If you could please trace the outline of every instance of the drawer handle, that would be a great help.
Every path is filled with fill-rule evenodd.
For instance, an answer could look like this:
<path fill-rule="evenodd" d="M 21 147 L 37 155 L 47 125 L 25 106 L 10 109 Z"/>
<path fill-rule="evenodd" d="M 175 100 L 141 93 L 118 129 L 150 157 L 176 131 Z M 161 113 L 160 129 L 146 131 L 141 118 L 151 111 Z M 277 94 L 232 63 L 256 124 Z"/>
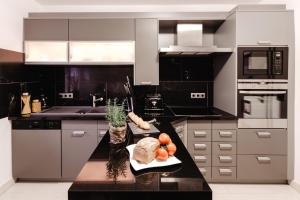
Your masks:
<path fill-rule="evenodd" d="M 219 131 L 220 138 L 221 137 L 232 137 L 233 133 L 230 131 Z"/>
<path fill-rule="evenodd" d="M 257 44 L 262 45 L 266 45 L 271 44 L 271 41 L 265 40 L 267 41 L 264 41 L 260 40 L 262 41 L 257 41 Z"/>
<path fill-rule="evenodd" d="M 197 137 L 206 137 L 207 133 L 206 131 L 194 131 L 194 136 Z"/>
<path fill-rule="evenodd" d="M 104 130 L 100 130 L 99 132 L 99 136 L 103 137 L 106 133 L 108 131 Z"/>
<path fill-rule="evenodd" d="M 271 133 L 269 132 L 257 132 L 257 136 L 260 138 L 270 138 L 271 137 Z"/>
<path fill-rule="evenodd" d="M 220 151 L 221 150 L 232 150 L 232 145 L 230 144 L 219 144 Z"/>
<path fill-rule="evenodd" d="M 73 137 L 83 137 L 84 136 L 86 132 L 84 131 L 73 131 L 72 134 Z"/>
<path fill-rule="evenodd" d="M 197 150 L 203 150 L 207 149 L 207 145 L 205 144 L 194 144 L 194 149 Z"/>
<path fill-rule="evenodd" d="M 271 163 L 271 158 L 270 157 L 262 156 L 258 156 L 257 159 L 259 163 Z"/>
<path fill-rule="evenodd" d="M 219 156 L 219 159 L 221 163 L 232 163 L 232 157 L 230 156 Z"/>
<path fill-rule="evenodd" d="M 178 134 L 179 138 L 182 139 L 184 138 L 184 134 Z"/>
<path fill-rule="evenodd" d="M 175 128 L 175 132 L 178 133 L 182 132 L 184 130 L 184 126 L 179 126 Z"/>
<path fill-rule="evenodd" d="M 195 161 L 204 162 L 206 162 L 207 159 L 206 156 L 194 156 Z"/>
<path fill-rule="evenodd" d="M 199 168 L 199 171 L 203 174 L 201 175 L 206 175 L 207 171 L 205 168 Z"/>
<path fill-rule="evenodd" d="M 143 81 L 139 83 L 141 83 L 141 85 L 152 85 L 152 82 L 150 81 Z"/>
<path fill-rule="evenodd" d="M 220 176 L 221 175 L 231 176 L 232 174 L 232 170 L 230 169 L 221 169 L 223 168 L 219 169 Z"/>

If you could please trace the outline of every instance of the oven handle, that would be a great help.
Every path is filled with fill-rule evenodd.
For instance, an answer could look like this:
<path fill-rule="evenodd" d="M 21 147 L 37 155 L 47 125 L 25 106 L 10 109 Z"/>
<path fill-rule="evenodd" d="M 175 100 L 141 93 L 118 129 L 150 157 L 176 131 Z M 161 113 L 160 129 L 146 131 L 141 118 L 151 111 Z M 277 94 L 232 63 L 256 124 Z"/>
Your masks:
<path fill-rule="evenodd" d="M 238 92 L 241 94 L 285 94 L 288 92 L 284 91 L 245 91 L 243 90 Z"/>

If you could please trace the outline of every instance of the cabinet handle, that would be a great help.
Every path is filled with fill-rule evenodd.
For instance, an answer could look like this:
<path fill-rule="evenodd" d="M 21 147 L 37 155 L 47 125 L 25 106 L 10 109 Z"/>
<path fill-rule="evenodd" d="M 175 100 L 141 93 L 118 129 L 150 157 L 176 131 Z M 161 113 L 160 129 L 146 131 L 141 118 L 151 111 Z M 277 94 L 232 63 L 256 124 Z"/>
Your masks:
<path fill-rule="evenodd" d="M 270 157 L 262 156 L 258 156 L 257 159 L 259 163 L 270 163 L 271 162 L 271 158 Z"/>
<path fill-rule="evenodd" d="M 221 150 L 232 150 L 232 145 L 230 144 L 219 144 L 220 151 Z"/>
<path fill-rule="evenodd" d="M 178 134 L 179 138 L 182 139 L 184 138 L 184 134 Z"/>
<path fill-rule="evenodd" d="M 139 83 L 142 85 L 152 85 L 152 82 L 150 81 L 143 81 Z"/>
<path fill-rule="evenodd" d="M 257 136 L 260 138 L 270 138 L 271 137 L 271 133 L 269 132 L 257 132 Z"/>
<path fill-rule="evenodd" d="M 99 136 L 103 137 L 106 133 L 108 131 L 106 130 L 100 130 L 99 132 Z"/>
<path fill-rule="evenodd" d="M 184 126 L 179 126 L 175 128 L 175 132 L 178 133 L 182 132 L 184 130 Z"/>
<path fill-rule="evenodd" d="M 232 137 L 233 133 L 230 131 L 219 131 L 220 138 L 221 137 Z"/>
<path fill-rule="evenodd" d="M 84 131 L 73 131 L 72 134 L 73 137 L 83 137 L 84 136 L 86 132 Z"/>
<path fill-rule="evenodd" d="M 199 168 L 199 171 L 203 174 L 201 175 L 206 175 L 207 171 L 205 168 Z"/>
<path fill-rule="evenodd" d="M 194 156 L 195 161 L 204 162 L 206 162 L 207 159 L 206 156 Z"/>
<path fill-rule="evenodd" d="M 232 171 L 233 170 L 229 169 L 228 169 L 223 168 L 219 169 L 220 176 L 221 175 L 231 176 L 232 175 Z"/>
<path fill-rule="evenodd" d="M 207 145 L 205 144 L 194 144 L 194 149 L 197 150 L 203 150 L 207 149 Z"/>
<path fill-rule="evenodd" d="M 257 41 L 257 44 L 262 45 L 267 45 L 271 44 L 271 41 L 265 40 L 266 41 L 260 40 L 262 41 Z"/>
<path fill-rule="evenodd" d="M 207 133 L 206 131 L 194 131 L 194 136 L 197 137 L 206 137 Z"/>
<path fill-rule="evenodd" d="M 230 156 L 219 156 L 219 159 L 221 163 L 232 163 L 232 157 Z"/>

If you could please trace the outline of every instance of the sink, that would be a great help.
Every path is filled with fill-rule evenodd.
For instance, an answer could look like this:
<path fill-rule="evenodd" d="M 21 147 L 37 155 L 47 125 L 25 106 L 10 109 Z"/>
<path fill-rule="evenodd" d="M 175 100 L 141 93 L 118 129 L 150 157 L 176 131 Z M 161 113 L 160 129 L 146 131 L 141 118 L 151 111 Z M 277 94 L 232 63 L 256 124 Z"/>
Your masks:
<path fill-rule="evenodd" d="M 55 106 L 53 107 L 52 107 L 39 113 L 32 113 L 32 115 L 41 116 L 105 116 L 106 114 L 106 106 L 95 107 L 85 106 Z"/>

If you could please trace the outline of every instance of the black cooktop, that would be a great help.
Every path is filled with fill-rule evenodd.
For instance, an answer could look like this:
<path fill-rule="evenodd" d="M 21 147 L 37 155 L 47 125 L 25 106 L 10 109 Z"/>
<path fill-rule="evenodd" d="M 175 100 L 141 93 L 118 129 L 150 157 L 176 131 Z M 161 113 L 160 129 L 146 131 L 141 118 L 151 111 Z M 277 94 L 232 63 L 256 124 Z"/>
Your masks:
<path fill-rule="evenodd" d="M 188 116 L 205 117 L 210 116 L 217 117 L 221 117 L 222 115 L 220 113 L 216 112 L 214 108 L 210 108 L 196 107 L 181 107 L 171 106 L 169 107 L 168 107 L 175 116 Z"/>

